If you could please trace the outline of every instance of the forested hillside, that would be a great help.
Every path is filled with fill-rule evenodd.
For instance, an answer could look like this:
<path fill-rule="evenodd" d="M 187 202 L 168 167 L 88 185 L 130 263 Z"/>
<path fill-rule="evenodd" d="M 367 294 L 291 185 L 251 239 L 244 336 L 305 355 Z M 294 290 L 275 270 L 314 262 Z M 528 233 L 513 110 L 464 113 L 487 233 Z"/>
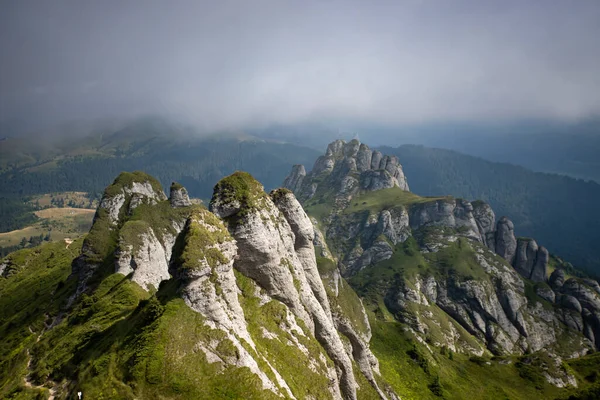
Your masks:
<path fill-rule="evenodd" d="M 41 152 L 35 138 L 28 139 L 32 145 L 30 154 L 23 139 L 8 139 L 0 141 L 0 154 L 12 154 L 12 158 L 0 175 L 0 215 L 2 219 L 1 232 L 18 229 L 35 220 L 32 216 L 30 207 L 22 206 L 23 200 L 38 194 L 69 191 L 89 192 L 92 198 L 99 198 L 104 188 L 122 171 L 143 170 L 157 177 L 165 187 L 177 180 L 186 186 L 191 196 L 205 199 L 210 198 L 214 184 L 223 177 L 237 170 L 250 171 L 269 190 L 280 185 L 290 167 L 297 163 L 311 164 L 318 155 L 317 151 L 301 146 L 264 140 L 242 134 L 219 137 L 206 137 L 159 119 L 142 119 L 115 131 L 101 131 L 85 136 L 65 139 L 62 143 L 47 144 L 47 152 Z M 17 143 L 19 152 L 11 152 Z"/>
<path fill-rule="evenodd" d="M 397 148 L 382 147 L 382 152 L 398 156 L 410 181 L 411 191 L 423 196 L 444 195 L 451 195 L 468 199 L 480 199 L 489 202 L 499 216 L 506 215 L 514 221 L 517 235 L 535 238 L 552 252 L 595 274 L 600 274 L 600 251 L 597 245 L 600 241 L 600 206 L 600 184 L 553 174 L 536 173 L 521 167 L 508 164 L 491 162 L 452 151 L 411 145 L 405 145 Z"/>

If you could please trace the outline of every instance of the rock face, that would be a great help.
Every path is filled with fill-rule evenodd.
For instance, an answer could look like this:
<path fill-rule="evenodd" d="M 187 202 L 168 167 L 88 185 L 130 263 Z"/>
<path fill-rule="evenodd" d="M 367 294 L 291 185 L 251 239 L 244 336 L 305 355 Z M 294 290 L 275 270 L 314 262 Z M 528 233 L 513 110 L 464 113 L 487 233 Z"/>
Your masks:
<path fill-rule="evenodd" d="M 146 215 L 147 209 L 154 207 L 165 201 L 166 197 L 158 181 L 152 177 L 142 172 L 137 171 L 132 173 L 122 172 L 105 191 L 95 215 L 92 227 L 82 246 L 82 254 L 73 261 L 71 276 L 78 279 L 77 291 L 71 300 L 75 299 L 87 289 L 87 282 L 107 259 L 115 259 L 116 253 L 116 269 L 128 274 L 133 272 L 133 279 L 143 286 L 153 285 L 157 287 L 161 280 L 168 279 L 166 254 L 170 252 L 171 244 L 158 241 L 157 234 L 163 239 L 163 231 L 157 233 L 151 229 L 140 220 L 136 225 L 139 230 L 134 239 L 136 246 L 124 242 L 122 238 L 113 243 L 111 238 L 120 236 L 121 227 L 125 227 L 127 221 L 133 218 L 136 209 L 142 206 L 146 208 L 139 215 Z M 172 239 L 177 233 L 176 229 L 169 223 L 167 230 Z M 138 245 L 140 240 L 147 246 L 143 249 Z"/>
<path fill-rule="evenodd" d="M 517 243 L 514 232 L 514 224 L 507 217 L 503 217 L 498 221 L 496 233 L 495 252 L 511 264 L 513 263 L 515 256 L 517 247 Z"/>
<path fill-rule="evenodd" d="M 346 351 L 335 325 L 323 283 L 319 277 L 313 245 L 314 232 L 311 221 L 293 195 L 291 191 L 284 189 L 274 192 L 267 196 L 258 182 L 247 174 L 237 173 L 222 180 L 216 187 L 211 203 L 211 211 L 227 221 L 228 230 L 237 243 L 238 250 L 234 268 L 257 283 L 269 296 L 285 304 L 296 318 L 300 318 L 323 347 L 335 365 L 337 374 L 335 382 L 343 398 L 356 399 L 356 384 L 352 368 L 351 356 Z M 377 387 L 375 380 L 371 380 L 372 384 Z"/>
<path fill-rule="evenodd" d="M 292 185 L 294 173 L 286 181 L 286 185 L 310 205 L 329 204 L 332 211 L 313 222 L 318 226 L 317 237 L 338 260 L 339 274 L 345 277 L 361 276 L 361 283 L 386 270 L 398 268 L 394 280 L 375 282 L 389 310 L 423 340 L 463 352 L 481 354 L 487 349 L 500 355 L 547 349 L 560 353 L 565 335 L 571 345 L 584 351 L 596 343 L 598 321 L 595 302 L 591 296 L 600 292 L 600 285 L 581 283 L 577 290 L 565 283 L 564 272 L 557 270 L 550 279 L 550 287 L 546 284 L 550 253 L 533 239 L 516 237 L 514 224 L 506 216 L 497 220 L 493 209 L 483 201 L 470 202 L 449 197 L 426 199 L 411 195 L 392 194 L 392 188 L 408 190 L 396 177 L 398 160 L 369 149 L 357 141 L 350 142 L 336 141 L 329 145 L 326 154 L 318 159 L 312 171 L 303 177 L 301 186 Z M 339 279 L 333 273 L 331 279 L 337 291 Z M 416 271 L 406 257 L 415 259 Z M 399 254 L 402 261 L 387 261 Z M 381 189 L 388 189 L 385 194 L 377 195 Z M 456 324 L 448 324 L 448 315 Z M 439 316 L 439 308 L 444 311 L 445 316 Z"/>
<path fill-rule="evenodd" d="M 358 385 L 355 377 L 361 373 L 382 399 L 388 398 L 378 384 L 379 369 L 377 360 L 369 349 L 370 329 L 366 315 L 358 298 L 352 308 L 360 311 L 360 321 L 351 320 L 339 305 L 333 307 L 318 270 L 314 244 L 315 230 L 311 221 L 291 191 L 282 188 L 267 195 L 260 184 L 247 173 L 237 172 L 216 184 L 209 211 L 200 206 L 188 205 L 187 191 L 178 185 L 172 185 L 170 201 L 166 200 L 154 181 L 143 181 L 144 176 L 124 176 L 107 189 L 89 237 L 89 247 L 73 267 L 73 276 L 91 276 L 87 268 L 113 259 L 116 273 L 122 274 L 152 293 L 164 281 L 172 279 L 178 286 L 177 293 L 190 308 L 202 315 L 204 328 L 210 331 L 209 340 L 196 343 L 194 349 L 203 352 L 209 362 L 237 368 L 247 368 L 258 377 L 264 389 L 286 398 L 298 398 L 294 392 L 296 383 L 289 385 L 286 376 L 269 350 L 269 340 L 297 349 L 294 357 L 305 357 L 306 371 L 292 371 L 296 373 L 313 373 L 327 381 L 328 395 L 336 399 L 356 399 Z M 392 237 L 402 236 L 391 225 L 394 217 L 388 212 L 378 228 Z M 117 238 L 116 242 L 104 247 L 100 246 L 97 234 Z M 272 320 L 254 320 L 263 306 Z M 341 149 L 356 155 L 358 149 Z M 98 256 L 97 264 L 92 264 L 93 256 Z M 391 397 L 394 393 L 386 387 L 387 392 Z M 336 280 L 341 287 L 342 277 Z M 326 251 L 326 243 L 320 243 Z M 88 289 L 83 286 L 79 293 Z"/>
<path fill-rule="evenodd" d="M 474 240 L 481 241 L 483 240 L 476 221 L 473 215 L 473 206 L 467 201 L 460 199 L 445 199 L 414 205 L 410 211 L 410 225 L 412 229 L 417 229 L 427 226 L 441 226 L 459 230 L 461 234 Z"/>
<path fill-rule="evenodd" d="M 401 165 L 397 157 L 384 155 L 377 151 L 373 151 L 366 145 L 355 139 L 347 143 L 341 140 L 337 140 L 329 144 L 325 155 L 317 159 L 310 173 L 306 174 L 305 168 L 300 165 L 294 166 L 290 174 L 283 183 L 284 187 L 294 192 L 297 197 L 303 201 L 312 198 L 320 193 L 333 189 L 338 193 L 342 199 L 353 195 L 361 191 L 371 191 L 385 188 L 398 187 L 406 191 L 410 190 Z"/>
<path fill-rule="evenodd" d="M 172 207 L 186 207 L 191 206 L 191 202 L 187 191 L 184 187 L 177 183 L 173 182 L 170 188 L 170 196 L 169 200 Z"/>
<path fill-rule="evenodd" d="M 480 233 L 482 242 L 495 253 L 495 237 L 496 225 L 495 214 L 491 207 L 486 203 L 482 201 L 475 201 L 471 203 L 473 208 L 472 213 Z"/>
<path fill-rule="evenodd" d="M 161 282 L 170 278 L 168 268 L 172 247 L 175 241 L 175 236 L 170 236 L 164 239 L 164 244 L 160 242 L 150 227 L 135 239 L 135 245 L 130 242 L 127 238 L 121 236 L 118 249 L 116 253 L 115 272 L 125 275 L 131 275 L 131 280 L 148 289 L 152 288 L 157 289 Z"/>
<path fill-rule="evenodd" d="M 568 279 L 560 286 L 555 283 L 561 279 L 553 273 L 557 296 L 560 300 L 560 304 L 571 312 L 563 312 L 563 322 L 572 328 L 580 331 L 592 342 L 596 344 L 596 349 L 600 348 L 600 287 L 597 281 L 590 279 L 580 279 L 572 278 Z"/>
<path fill-rule="evenodd" d="M 250 351 L 257 352 L 257 347 L 248 329 L 243 310 L 238 298 L 238 291 L 233 265 L 237 252 L 236 242 L 228 233 L 224 225 L 205 209 L 194 214 L 187 220 L 184 232 L 184 252 L 179 259 L 171 263 L 171 272 L 182 284 L 180 293 L 187 305 L 205 317 L 209 327 L 222 331 L 235 348 L 237 356 L 231 363 L 238 367 L 246 367 L 260 378 L 264 388 L 281 395 L 293 397 L 288 385 L 282 380 L 271 380 L 266 373 L 274 374 L 276 370 L 262 371 L 256 359 Z M 201 350 L 209 357 L 217 357 L 208 346 L 202 346 Z M 283 388 L 283 394 L 278 386 Z M 185 252 L 194 254 L 189 256 Z"/>
<path fill-rule="evenodd" d="M 294 165 L 290 174 L 285 180 L 283 184 L 283 187 L 287 188 L 295 192 L 301 189 L 304 178 L 306 175 L 306 171 L 304 165 Z"/>

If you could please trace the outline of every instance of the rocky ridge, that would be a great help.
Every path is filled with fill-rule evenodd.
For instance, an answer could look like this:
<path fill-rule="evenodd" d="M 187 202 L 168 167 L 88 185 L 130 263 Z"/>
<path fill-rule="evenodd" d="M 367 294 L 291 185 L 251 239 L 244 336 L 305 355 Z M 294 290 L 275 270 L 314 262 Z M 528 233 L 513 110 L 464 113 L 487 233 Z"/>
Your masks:
<path fill-rule="evenodd" d="M 166 281 L 176 280 L 179 295 L 191 309 L 202 315 L 206 328 L 220 332 L 218 345 L 213 342 L 198 343 L 197 348 L 204 352 L 207 360 L 236 368 L 247 368 L 259 378 L 263 389 L 285 397 L 298 398 L 284 371 L 279 368 L 281 361 L 273 358 L 263 347 L 265 340 L 285 341 L 287 345 L 300 349 L 299 357 L 306 357 L 305 367 L 329 381 L 328 392 L 332 398 L 356 399 L 359 385 L 355 374 L 362 374 L 364 382 L 383 399 L 394 395 L 390 387 L 380 388 L 378 361 L 369 349 L 370 333 L 366 316 L 363 309 L 360 328 L 338 307 L 333 307 L 330 302 L 335 296 L 327 292 L 319 274 L 314 249 L 314 230 L 310 220 L 291 191 L 283 189 L 267 194 L 259 183 L 247 173 L 238 172 L 218 182 L 208 210 L 199 205 L 192 205 L 183 186 L 173 184 L 169 201 L 148 176 L 138 173 L 121 175 L 105 192 L 81 256 L 73 264 L 72 276 L 79 282 L 73 302 L 84 292 L 93 293 L 96 277 L 104 271 L 123 274 L 146 290 L 154 293 Z M 259 333 L 250 317 L 258 311 L 248 308 L 256 300 L 260 311 L 268 307 L 278 311 L 277 325 L 261 327 Z M 113 239 L 113 243 L 101 247 L 97 241 L 100 234 Z M 231 349 L 224 355 L 223 347 Z"/>
<path fill-rule="evenodd" d="M 357 154 L 366 147 L 355 141 L 348 143 L 337 141 L 329 145 L 326 155 L 319 158 L 311 172 L 306 174 L 303 167 L 295 166 L 283 185 L 298 194 L 310 214 L 315 216 L 316 239 L 324 256 L 328 253 L 337 261 L 340 273 L 352 282 L 360 282 L 359 291 L 377 287 L 388 309 L 422 340 L 460 352 L 480 354 L 488 350 L 497 354 L 519 354 L 547 349 L 567 357 L 584 354 L 587 350 L 598 346 L 600 307 L 596 281 L 569 277 L 567 285 L 560 265 L 553 265 L 555 275 L 548 280 L 550 256 L 548 250 L 531 238 L 516 238 L 514 225 L 506 216 L 497 220 L 492 208 L 484 202 L 450 198 L 423 198 L 410 193 L 401 185 L 372 185 L 346 184 L 355 164 L 365 171 L 367 163 Z M 377 274 L 386 274 L 383 266 L 398 271 L 395 278 L 385 282 L 377 281 Z M 325 192 L 318 189 L 325 182 L 333 191 Z M 371 161 L 385 158 L 371 151 Z M 366 174 L 358 180 L 364 182 Z"/>

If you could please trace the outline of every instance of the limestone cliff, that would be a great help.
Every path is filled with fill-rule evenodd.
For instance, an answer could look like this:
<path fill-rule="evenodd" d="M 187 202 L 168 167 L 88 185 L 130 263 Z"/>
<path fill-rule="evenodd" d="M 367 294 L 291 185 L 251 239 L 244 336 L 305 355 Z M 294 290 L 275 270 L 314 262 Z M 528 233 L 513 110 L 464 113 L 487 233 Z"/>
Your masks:
<path fill-rule="evenodd" d="M 263 390 L 288 398 L 305 398 L 305 392 L 318 389 L 298 386 L 298 373 L 312 378 L 314 386 L 323 381 L 325 392 L 314 392 L 317 397 L 357 399 L 357 391 L 371 392 L 384 399 L 396 396 L 389 386 L 382 388 L 377 360 L 369 348 L 370 330 L 365 311 L 355 294 L 352 310 L 361 310 L 359 317 L 347 315 L 346 308 L 336 301 L 337 297 L 324 284 L 318 269 L 314 246 L 315 231 L 311 221 L 291 191 L 280 189 L 267 194 L 259 183 L 247 173 L 237 172 L 217 183 L 208 211 L 200 205 L 192 205 L 185 189 L 179 184 L 172 184 L 170 200 L 166 198 L 155 181 L 141 174 L 122 175 L 106 190 L 82 255 L 73 266 L 72 276 L 78 278 L 79 286 L 72 303 L 84 292 L 95 293 L 94 276 L 112 272 L 123 275 L 149 292 L 159 295 L 169 283 L 176 285 L 176 293 L 188 306 L 202 317 L 203 325 L 213 339 L 196 342 L 195 348 L 203 353 L 209 363 L 219 364 L 222 368 L 247 369 L 257 377 Z M 271 353 L 273 347 L 294 354 L 294 362 L 301 362 L 303 370 L 291 370 L 286 361 Z M 100 243 L 100 237 L 115 240 L 107 244 Z"/>
<path fill-rule="evenodd" d="M 151 214 L 153 209 L 161 207 L 167 200 L 158 181 L 145 173 L 137 171 L 132 173 L 122 172 L 110 186 L 106 188 L 95 215 L 90 232 L 84 241 L 81 254 L 73 263 L 73 276 L 78 279 L 78 287 L 74 299 L 86 290 L 88 281 L 103 267 L 112 266 L 115 270 L 124 274 L 133 274 L 132 279 L 144 286 L 152 285 L 157 288 L 161 281 L 168 278 L 167 266 L 173 241 L 186 219 L 164 216 L 161 224 L 155 224 Z"/>
<path fill-rule="evenodd" d="M 584 354 L 588 349 L 599 346 L 598 285 L 596 281 L 573 278 L 566 280 L 559 264 L 548 285 L 549 251 L 531 238 L 516 238 L 514 225 L 506 216 L 497 220 L 493 208 L 481 201 L 471 202 L 450 197 L 423 198 L 407 192 L 408 187 L 400 184 L 362 184 L 380 172 L 372 168 L 374 164 L 381 165 L 385 157 L 354 141 L 347 143 L 336 141 L 329 145 L 326 155 L 319 158 L 310 173 L 304 175 L 304 170 L 295 168 L 285 183 L 302 181 L 301 185 L 289 185 L 290 189 L 298 193 L 309 213 L 313 216 L 321 251 L 331 252 L 338 262 L 339 273 L 351 282 L 359 282 L 363 290 L 374 290 L 383 297 L 386 307 L 418 337 L 438 346 L 445 346 L 459 352 L 482 354 L 487 351 L 499 354 L 511 354 L 542 350 L 568 357 Z M 383 279 L 390 271 L 394 271 L 393 279 Z M 328 192 L 318 188 L 326 181 Z M 294 178 L 298 170 L 302 171 L 302 179 Z M 399 165 L 396 159 L 391 165 Z"/>

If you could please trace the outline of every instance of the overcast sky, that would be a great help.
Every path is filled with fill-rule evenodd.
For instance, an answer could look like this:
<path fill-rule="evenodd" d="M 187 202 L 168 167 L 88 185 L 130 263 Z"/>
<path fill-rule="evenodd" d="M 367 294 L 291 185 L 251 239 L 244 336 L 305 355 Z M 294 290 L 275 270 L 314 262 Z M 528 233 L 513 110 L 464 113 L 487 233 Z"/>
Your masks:
<path fill-rule="evenodd" d="M 235 128 L 273 123 L 286 123 L 320 118 L 355 119 L 395 124 L 453 120 L 458 121 L 512 120 L 521 118 L 576 119 L 600 114 L 600 0 L 572 0 L 466 1 L 452 0 L 338 1 L 332 0 L 310 1 L 221 1 L 165 1 L 137 0 L 114 1 L 0 0 L 0 119 L 5 125 L 17 120 L 51 123 L 66 120 L 155 113 L 186 117 L 210 129 Z"/>

